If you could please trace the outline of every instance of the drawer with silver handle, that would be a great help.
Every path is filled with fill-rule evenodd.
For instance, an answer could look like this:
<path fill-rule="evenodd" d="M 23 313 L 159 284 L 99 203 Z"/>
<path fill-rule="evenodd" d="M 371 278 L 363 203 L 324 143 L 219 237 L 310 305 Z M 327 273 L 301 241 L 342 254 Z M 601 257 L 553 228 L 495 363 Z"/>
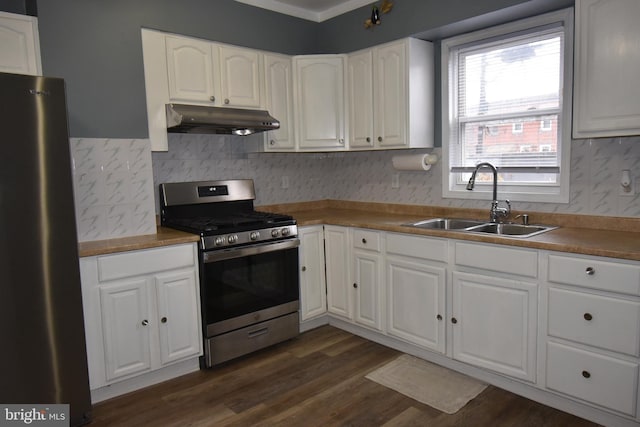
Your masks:
<path fill-rule="evenodd" d="M 547 388 L 632 416 L 636 413 L 638 370 L 637 364 L 553 342 L 549 342 L 547 346 L 547 357 L 546 384 Z"/>
<path fill-rule="evenodd" d="M 561 338 L 604 349 L 635 356 L 640 356 L 640 306 L 639 302 L 554 288 L 550 288 L 548 299 L 548 334 L 555 337 Z"/>
<path fill-rule="evenodd" d="M 640 295 L 640 264 L 607 261 L 601 258 L 591 257 L 587 258 L 558 255 L 548 255 L 548 281 L 563 284 L 580 286 L 614 292 L 636 295 Z"/>

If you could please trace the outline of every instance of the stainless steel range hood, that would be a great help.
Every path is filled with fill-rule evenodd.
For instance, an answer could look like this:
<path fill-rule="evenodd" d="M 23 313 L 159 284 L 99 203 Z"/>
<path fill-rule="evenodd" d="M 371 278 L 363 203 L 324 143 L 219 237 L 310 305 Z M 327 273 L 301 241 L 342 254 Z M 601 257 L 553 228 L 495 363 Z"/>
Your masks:
<path fill-rule="evenodd" d="M 265 110 L 256 110 L 202 106 L 181 104 L 166 104 L 167 131 L 174 133 L 197 133 L 247 135 L 258 132 L 279 129 L 280 123 Z"/>

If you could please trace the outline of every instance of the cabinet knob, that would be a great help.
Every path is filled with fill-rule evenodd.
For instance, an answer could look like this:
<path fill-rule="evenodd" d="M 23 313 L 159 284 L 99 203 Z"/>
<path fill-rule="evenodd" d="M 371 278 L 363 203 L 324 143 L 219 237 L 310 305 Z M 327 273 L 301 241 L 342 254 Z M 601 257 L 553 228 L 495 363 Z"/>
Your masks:
<path fill-rule="evenodd" d="M 377 138 L 378 142 L 382 142 L 382 137 L 380 136 Z"/>
<path fill-rule="evenodd" d="M 353 288 L 357 288 L 358 287 L 357 283 L 353 283 Z"/>
<path fill-rule="evenodd" d="M 437 314 L 436 319 L 440 321 L 441 319 L 442 321 L 442 316 L 439 314 Z"/>
<path fill-rule="evenodd" d="M 371 142 L 371 138 L 370 137 L 366 137 L 366 142 Z"/>
<path fill-rule="evenodd" d="M 338 141 L 340 145 L 344 145 L 344 139 L 342 138 L 341 137 Z"/>
<path fill-rule="evenodd" d="M 451 321 L 453 324 L 457 324 L 457 320 L 454 316 L 451 320 Z"/>
<path fill-rule="evenodd" d="M 592 267 L 587 267 L 585 271 L 587 275 L 589 275 L 590 276 L 595 274 L 595 269 Z"/>
<path fill-rule="evenodd" d="M 161 319 L 161 323 L 167 323 L 167 317 L 162 317 Z"/>
<path fill-rule="evenodd" d="M 593 318 L 592 314 L 588 313 L 584 313 L 584 315 L 583 316 L 586 321 L 591 321 Z"/>
<path fill-rule="evenodd" d="M 215 102 L 215 98 L 216 100 L 215 96 L 210 96 L 210 98 L 209 98 L 211 102 Z"/>
<path fill-rule="evenodd" d="M 273 140 L 270 140 L 269 144 L 272 146 L 274 146 L 276 142 L 274 141 L 276 140 L 271 139 Z"/>
<path fill-rule="evenodd" d="M 582 376 L 585 378 L 590 378 L 591 375 L 590 372 L 589 372 L 585 370 L 582 371 Z"/>
<path fill-rule="evenodd" d="M 149 323 L 147 319 L 145 319 L 140 323 L 144 326 L 147 326 Z"/>
<path fill-rule="evenodd" d="M 368 243 L 367 242 L 366 238 L 362 238 L 362 243 L 364 244 Z"/>
<path fill-rule="evenodd" d="M 303 272 L 307 270 L 306 266 L 302 266 L 301 270 L 303 271 Z"/>
<path fill-rule="evenodd" d="M 230 101 L 227 97 L 224 101 L 224 104 L 227 105 L 231 102 Z"/>

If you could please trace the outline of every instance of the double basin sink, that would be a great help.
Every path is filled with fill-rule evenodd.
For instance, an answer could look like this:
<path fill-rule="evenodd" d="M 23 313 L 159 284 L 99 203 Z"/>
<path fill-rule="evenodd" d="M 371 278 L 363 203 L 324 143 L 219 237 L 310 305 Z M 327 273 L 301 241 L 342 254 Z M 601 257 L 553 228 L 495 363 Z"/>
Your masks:
<path fill-rule="evenodd" d="M 476 233 L 498 235 L 504 237 L 513 237 L 526 238 L 558 228 L 552 226 L 515 224 L 509 223 L 493 223 L 482 221 L 464 219 L 442 218 L 436 218 L 403 225 L 423 229 L 457 231 L 461 232 Z"/>

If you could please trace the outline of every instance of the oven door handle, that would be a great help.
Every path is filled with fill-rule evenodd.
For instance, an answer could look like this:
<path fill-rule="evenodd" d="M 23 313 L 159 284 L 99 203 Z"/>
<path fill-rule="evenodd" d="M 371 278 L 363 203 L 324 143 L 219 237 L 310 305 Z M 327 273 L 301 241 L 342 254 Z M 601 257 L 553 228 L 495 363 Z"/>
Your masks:
<path fill-rule="evenodd" d="M 300 241 L 296 238 L 277 242 L 273 242 L 251 246 L 230 249 L 228 250 L 203 252 L 203 259 L 204 263 L 208 263 L 237 258 L 262 254 L 270 252 L 279 251 L 294 248 L 300 246 Z"/>

